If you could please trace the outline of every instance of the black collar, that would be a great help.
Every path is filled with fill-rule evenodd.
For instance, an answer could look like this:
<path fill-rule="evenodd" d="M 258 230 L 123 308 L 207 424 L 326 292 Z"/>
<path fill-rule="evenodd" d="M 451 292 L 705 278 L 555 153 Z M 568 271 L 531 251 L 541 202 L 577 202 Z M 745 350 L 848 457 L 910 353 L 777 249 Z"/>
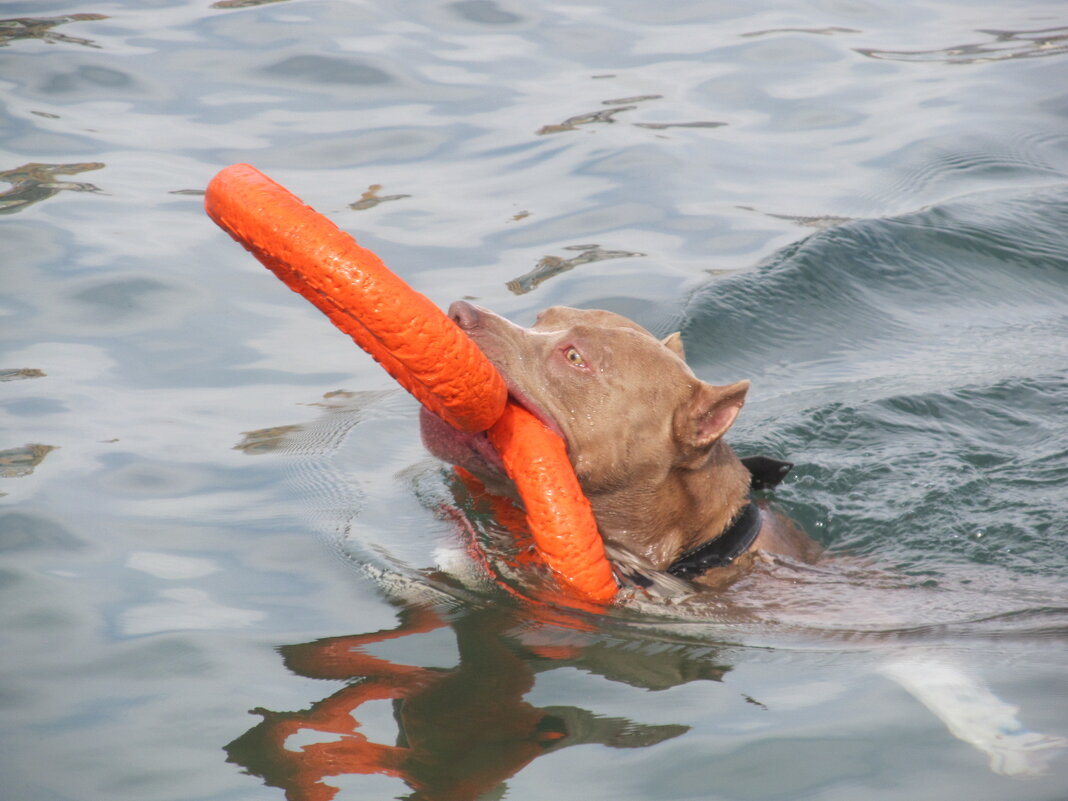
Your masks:
<path fill-rule="evenodd" d="M 762 515 L 758 506 L 750 501 L 728 528 L 719 536 L 688 551 L 667 568 L 668 573 L 681 578 L 694 578 L 709 569 L 728 565 L 751 546 L 760 531 Z"/>
<path fill-rule="evenodd" d="M 686 552 L 667 568 L 666 572 L 677 577 L 688 579 L 697 577 L 709 569 L 728 565 L 751 547 L 761 529 L 762 513 L 758 505 L 750 501 L 741 511 L 727 528 L 718 536 Z M 743 463 L 750 472 L 752 490 L 769 489 L 779 484 L 792 467 L 792 464 L 762 456 L 743 458 Z"/>

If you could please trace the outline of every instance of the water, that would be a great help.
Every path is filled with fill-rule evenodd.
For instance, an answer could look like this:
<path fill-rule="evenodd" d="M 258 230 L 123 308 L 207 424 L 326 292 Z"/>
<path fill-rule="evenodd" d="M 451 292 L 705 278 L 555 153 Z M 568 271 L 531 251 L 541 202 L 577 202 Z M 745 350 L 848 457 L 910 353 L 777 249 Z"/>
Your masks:
<path fill-rule="evenodd" d="M 0 528 L 3 654 L 0 799 L 280 799 L 371 798 L 898 799 L 902 798 L 1063 799 L 1068 759 L 1052 738 L 1067 736 L 1068 538 L 1068 143 L 1065 86 L 1068 17 L 1061 3 L 845 2 L 523 4 L 507 2 L 32 2 L 0 8 L 0 178 L 3 350 Z M 287 290 L 205 219 L 198 193 L 218 168 L 240 160 L 256 164 L 339 223 L 440 304 L 466 296 L 524 323 L 550 303 L 612 308 L 663 334 L 682 329 L 690 362 L 706 381 L 754 380 L 750 400 L 731 437 L 738 451 L 776 455 L 798 463 L 775 502 L 843 559 L 790 582 L 751 582 L 701 609 L 631 605 L 604 618 L 524 604 L 458 555 L 470 535 L 493 551 L 502 531 L 420 447 L 414 403 L 312 308 Z"/>

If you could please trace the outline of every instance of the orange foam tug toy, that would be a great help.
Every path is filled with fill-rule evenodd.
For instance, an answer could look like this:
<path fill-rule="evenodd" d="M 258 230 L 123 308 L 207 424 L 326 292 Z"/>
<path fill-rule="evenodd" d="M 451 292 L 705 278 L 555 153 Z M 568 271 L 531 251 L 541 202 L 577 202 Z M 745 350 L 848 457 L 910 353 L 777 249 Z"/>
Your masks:
<path fill-rule="evenodd" d="M 454 427 L 472 433 L 486 431 L 522 497 L 535 545 L 549 567 L 574 591 L 586 599 L 608 602 L 618 590 L 590 507 L 571 466 L 564 441 L 527 411 L 508 400 L 506 385 L 496 369 L 459 327 L 430 301 L 389 270 L 379 258 L 279 184 L 248 164 L 236 164 L 222 170 L 209 182 L 204 205 L 210 217 L 292 289 L 304 296 L 382 365 L 406 389 L 424 405 Z"/>

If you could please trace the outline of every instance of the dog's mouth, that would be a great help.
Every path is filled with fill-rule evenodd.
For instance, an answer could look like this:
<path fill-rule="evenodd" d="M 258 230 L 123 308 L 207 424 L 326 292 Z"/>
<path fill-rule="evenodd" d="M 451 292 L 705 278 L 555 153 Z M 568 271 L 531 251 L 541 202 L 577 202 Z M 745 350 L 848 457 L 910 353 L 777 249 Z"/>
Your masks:
<path fill-rule="evenodd" d="M 442 460 L 464 468 L 480 478 L 498 481 L 508 481 L 503 462 L 485 432 L 471 434 L 457 430 L 432 412 L 423 408 L 420 414 L 422 439 L 427 450 Z M 566 441 L 561 428 L 555 419 L 505 376 L 505 381 L 508 388 L 508 402 L 522 408 L 537 418 L 547 427 Z"/>
<path fill-rule="evenodd" d="M 485 432 L 474 434 L 459 431 L 447 423 L 440 417 L 424 407 L 420 411 L 420 424 L 423 443 L 429 452 L 443 461 L 462 467 L 483 479 L 506 480 L 506 474 L 502 460 L 490 443 Z"/>
<path fill-rule="evenodd" d="M 553 417 L 541 407 L 532 401 L 528 395 L 515 385 L 511 379 L 505 376 L 505 382 L 508 389 L 508 401 L 526 410 L 539 420 L 549 429 L 566 441 L 566 438 L 561 427 Z"/>

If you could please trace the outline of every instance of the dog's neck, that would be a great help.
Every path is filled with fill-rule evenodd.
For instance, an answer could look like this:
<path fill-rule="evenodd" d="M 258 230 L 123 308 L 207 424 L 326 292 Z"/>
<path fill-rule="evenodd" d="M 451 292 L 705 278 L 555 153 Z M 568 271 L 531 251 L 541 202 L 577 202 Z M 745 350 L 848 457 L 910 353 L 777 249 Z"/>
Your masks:
<path fill-rule="evenodd" d="M 672 469 L 667 475 L 648 480 L 637 485 L 589 495 L 603 537 L 622 543 L 645 558 L 657 569 L 666 569 L 683 553 L 720 535 L 731 523 L 747 503 L 751 478 L 750 473 L 726 443 L 721 441 L 715 443 L 699 466 Z"/>

